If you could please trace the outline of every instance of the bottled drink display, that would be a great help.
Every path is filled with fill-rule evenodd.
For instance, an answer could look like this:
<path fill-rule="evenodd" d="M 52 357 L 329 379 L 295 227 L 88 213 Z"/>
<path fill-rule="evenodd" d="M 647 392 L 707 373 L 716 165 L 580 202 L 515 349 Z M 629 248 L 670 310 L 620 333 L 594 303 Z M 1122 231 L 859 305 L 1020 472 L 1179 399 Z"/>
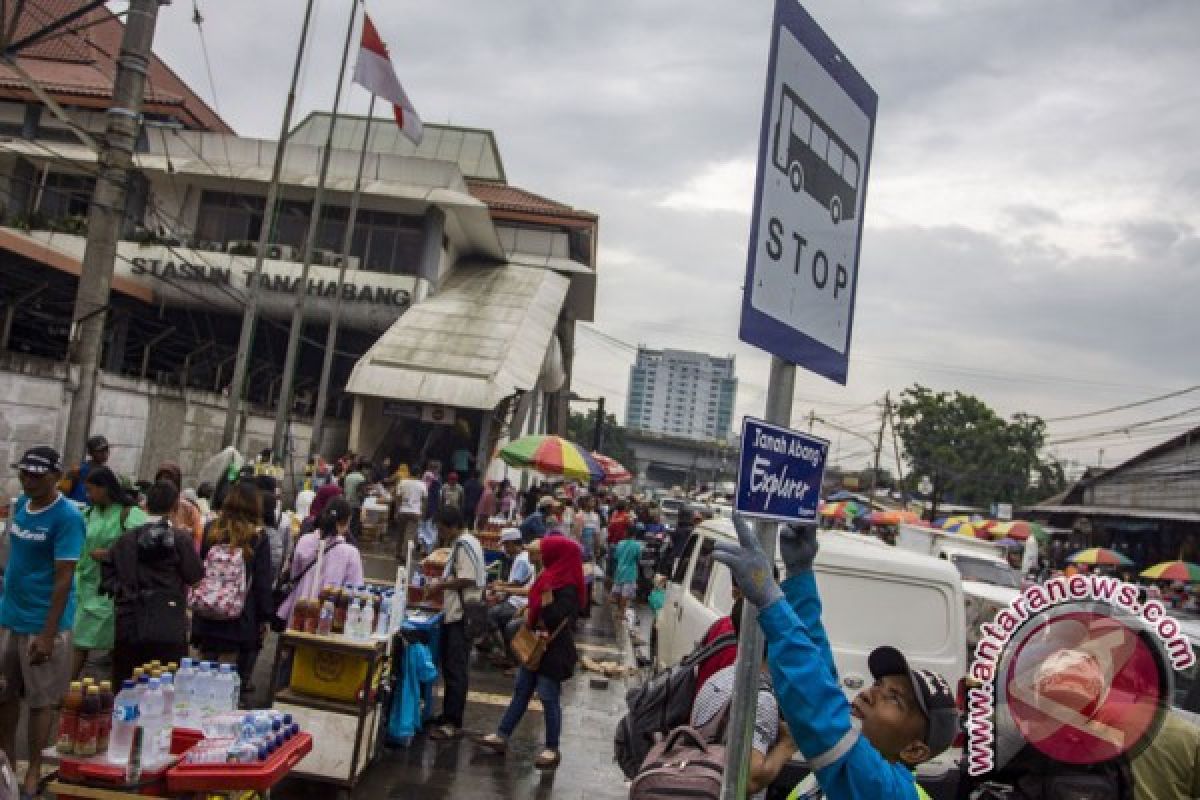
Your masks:
<path fill-rule="evenodd" d="M 117 694 L 114 700 L 113 717 L 108 754 L 109 761 L 116 764 L 124 764 L 128 762 L 134 733 L 139 724 L 139 709 L 135 684 L 131 679 L 123 682 L 121 691 Z"/>
<path fill-rule="evenodd" d="M 174 681 L 175 705 L 173 714 L 181 727 L 188 727 L 193 721 L 195 707 L 194 702 L 194 689 L 196 674 L 196 668 L 192 659 L 184 658 L 176 675 Z"/>
<path fill-rule="evenodd" d="M 114 697 L 111 681 L 102 681 L 100 685 L 100 696 L 101 708 L 99 714 L 97 740 L 97 753 L 107 752 L 110 738 L 112 723 L 112 716 L 114 705 Z"/>
<path fill-rule="evenodd" d="M 74 750 L 79 718 L 83 704 L 83 690 L 81 682 L 71 682 L 67 694 L 64 699 L 59 721 L 58 738 L 56 748 L 59 753 L 66 754 L 72 754 Z"/>
<path fill-rule="evenodd" d="M 142 761 L 143 766 L 152 766 L 159 763 L 166 750 L 162 745 L 165 723 L 165 703 L 159 680 L 151 677 L 140 699 L 139 712 L 142 727 L 144 731 Z"/>
<path fill-rule="evenodd" d="M 101 704 L 98 686 L 90 685 L 86 690 L 77 723 L 73 752 L 79 756 L 88 756 L 95 755 L 97 751 L 99 719 Z"/>

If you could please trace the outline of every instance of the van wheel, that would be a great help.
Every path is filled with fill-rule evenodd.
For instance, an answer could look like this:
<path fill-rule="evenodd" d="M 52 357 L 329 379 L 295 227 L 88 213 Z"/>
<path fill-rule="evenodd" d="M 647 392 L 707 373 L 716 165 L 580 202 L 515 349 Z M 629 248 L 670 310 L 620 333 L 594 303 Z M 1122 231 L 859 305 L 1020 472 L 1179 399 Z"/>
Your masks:
<path fill-rule="evenodd" d="M 831 199 L 830 206 L 830 212 L 832 221 L 835 225 L 839 223 L 842 217 L 842 208 L 840 199 L 836 196 Z"/>
<path fill-rule="evenodd" d="M 797 161 L 790 166 L 788 174 L 791 187 L 794 192 L 799 192 L 803 187 L 803 169 Z"/>

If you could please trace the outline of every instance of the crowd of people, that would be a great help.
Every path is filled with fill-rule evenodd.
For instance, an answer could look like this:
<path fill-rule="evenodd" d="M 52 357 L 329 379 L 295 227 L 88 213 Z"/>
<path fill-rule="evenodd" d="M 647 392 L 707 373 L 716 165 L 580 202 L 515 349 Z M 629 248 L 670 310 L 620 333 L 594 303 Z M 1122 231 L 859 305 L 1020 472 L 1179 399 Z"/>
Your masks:
<path fill-rule="evenodd" d="M 507 481 L 485 482 L 470 468 L 463 477 L 433 461 L 424 467 L 375 465 L 351 454 L 332 464 L 316 461 L 292 511 L 285 511 L 276 479 L 247 468 L 228 474 L 219 484 L 185 487 L 179 466 L 164 462 L 149 483 L 130 488 L 107 466 L 108 442 L 93 436 L 87 461 L 68 471 L 52 447 L 32 447 L 15 465 L 22 489 L 10 525 L 11 548 L 0 599 L 0 747 L 12 761 L 21 703 L 29 713 L 25 790 L 33 795 L 54 716 L 70 681 L 94 663 L 93 653 L 111 651 L 111 679 L 121 682 L 145 661 L 178 662 L 188 654 L 235 665 L 245 694 L 253 691 L 253 669 L 269 629 L 285 627 L 297 599 L 314 594 L 317 580 L 356 585 L 365 579 L 358 541 L 366 498 L 380 490 L 394 497 L 396 556 L 403 559 L 411 544 L 423 555 L 444 547 L 446 567 L 423 590 L 441 598 L 443 614 L 438 670 L 444 685 L 441 710 L 430 722 L 429 737 L 436 741 L 455 740 L 465 733 L 472 649 L 490 649 L 493 662 L 513 675 L 512 698 L 494 731 L 473 737 L 481 752 L 503 756 L 535 693 L 543 707 L 544 742 L 534 764 L 551 771 L 561 762 L 562 688 L 580 664 L 575 634 L 605 592 L 622 618 L 669 576 L 698 520 L 685 508 L 668 528 L 654 503 L 566 483 L 540 484 L 520 494 Z M 754 603 L 765 639 L 749 766 L 749 796 L 760 797 L 798 750 L 813 768 L 806 797 L 924 797 L 913 770 L 949 747 L 960 727 L 954 692 L 943 676 L 911 666 L 903 653 L 882 643 L 868 658 L 872 681 L 850 702 L 838 684 L 812 568 L 817 548 L 814 528 L 788 528 L 780 534 L 783 582 L 743 520 L 735 518 L 740 542 L 718 543 L 715 554 L 733 576 L 733 611 L 705 632 L 688 722 L 719 739 L 729 719 L 744 601 Z M 477 533 L 498 523 L 503 555 L 490 565 Z M 1197 742 L 1195 730 L 1170 719 L 1171 742 Z M 539 642 L 536 660 L 522 648 L 530 637 Z M 1162 769 L 1143 767 L 1147 781 L 1162 780 Z"/>

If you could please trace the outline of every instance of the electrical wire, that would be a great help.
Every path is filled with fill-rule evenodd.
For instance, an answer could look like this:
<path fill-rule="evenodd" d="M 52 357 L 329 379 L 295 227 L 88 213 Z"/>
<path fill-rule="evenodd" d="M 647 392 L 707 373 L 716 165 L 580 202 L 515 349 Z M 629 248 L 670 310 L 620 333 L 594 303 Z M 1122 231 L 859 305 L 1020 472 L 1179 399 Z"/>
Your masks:
<path fill-rule="evenodd" d="M 1200 390 L 1200 384 L 1138 401 L 1094 411 L 1053 418 L 1045 418 L 1044 423 L 1053 423 L 1083 419 L 1135 408 L 1188 394 Z"/>

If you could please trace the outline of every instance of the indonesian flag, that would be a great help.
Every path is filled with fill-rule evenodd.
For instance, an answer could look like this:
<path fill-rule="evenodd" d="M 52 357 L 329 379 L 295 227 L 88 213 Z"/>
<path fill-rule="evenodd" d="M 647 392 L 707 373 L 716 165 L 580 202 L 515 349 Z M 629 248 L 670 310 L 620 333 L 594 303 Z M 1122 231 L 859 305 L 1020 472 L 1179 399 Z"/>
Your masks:
<path fill-rule="evenodd" d="M 392 66 L 386 47 L 368 15 L 364 14 L 365 19 L 359 55 L 355 68 L 353 81 L 374 94 L 392 103 L 396 121 L 404 135 L 415 144 L 420 144 L 423 136 L 423 125 L 399 81 Z"/>

